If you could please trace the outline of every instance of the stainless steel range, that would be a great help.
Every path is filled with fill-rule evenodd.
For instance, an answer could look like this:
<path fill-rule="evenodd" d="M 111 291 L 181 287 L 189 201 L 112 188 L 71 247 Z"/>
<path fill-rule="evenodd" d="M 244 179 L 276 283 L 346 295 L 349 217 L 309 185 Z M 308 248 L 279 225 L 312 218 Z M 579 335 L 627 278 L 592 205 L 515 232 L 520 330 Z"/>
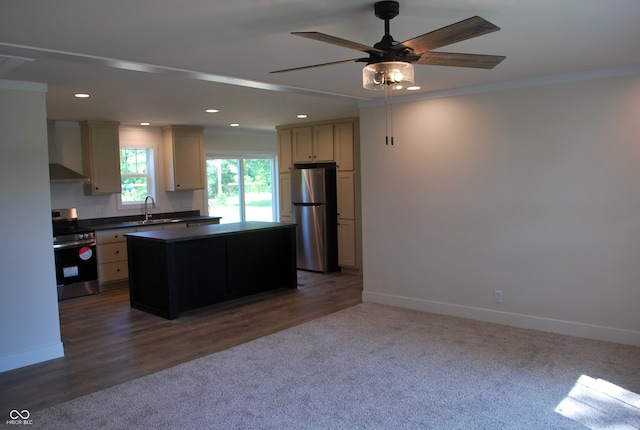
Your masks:
<path fill-rule="evenodd" d="M 58 300 L 98 293 L 99 289 L 97 270 L 96 245 L 95 232 L 81 229 L 78 226 L 77 208 L 52 209 L 53 239 L 53 244 L 55 259 Z"/>

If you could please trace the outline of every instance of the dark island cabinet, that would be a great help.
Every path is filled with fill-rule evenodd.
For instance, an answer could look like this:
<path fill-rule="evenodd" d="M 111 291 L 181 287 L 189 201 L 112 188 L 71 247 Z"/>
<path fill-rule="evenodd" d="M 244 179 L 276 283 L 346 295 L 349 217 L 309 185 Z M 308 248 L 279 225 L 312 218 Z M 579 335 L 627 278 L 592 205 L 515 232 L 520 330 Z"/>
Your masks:
<path fill-rule="evenodd" d="M 166 230 L 127 234 L 130 297 L 131 307 L 174 320 L 182 312 L 228 300 L 278 288 L 297 288 L 295 225 L 282 223 L 248 222 L 242 223 L 204 226 L 178 230 Z"/>

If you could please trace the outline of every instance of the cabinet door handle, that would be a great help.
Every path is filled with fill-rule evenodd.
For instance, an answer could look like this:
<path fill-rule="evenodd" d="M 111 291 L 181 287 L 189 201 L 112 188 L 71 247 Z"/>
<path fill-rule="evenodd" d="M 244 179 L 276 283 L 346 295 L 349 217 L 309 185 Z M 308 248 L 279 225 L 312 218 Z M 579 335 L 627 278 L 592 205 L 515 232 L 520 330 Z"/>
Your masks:
<path fill-rule="evenodd" d="M 117 251 L 114 253 L 119 254 L 119 250 L 115 250 Z"/>

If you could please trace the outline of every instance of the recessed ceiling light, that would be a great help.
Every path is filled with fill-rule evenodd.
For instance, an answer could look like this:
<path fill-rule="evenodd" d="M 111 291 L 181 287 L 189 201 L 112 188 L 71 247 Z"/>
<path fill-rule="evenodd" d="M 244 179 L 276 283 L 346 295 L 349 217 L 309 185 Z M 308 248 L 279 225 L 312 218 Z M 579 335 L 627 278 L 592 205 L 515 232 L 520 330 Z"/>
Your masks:
<path fill-rule="evenodd" d="M 233 127 L 237 127 L 241 124 L 237 123 L 231 123 L 230 126 Z"/>
<path fill-rule="evenodd" d="M 151 124 L 148 122 L 141 122 L 140 125 L 143 126 L 148 126 Z"/>
<path fill-rule="evenodd" d="M 299 119 L 304 119 L 308 117 L 308 115 L 306 114 L 298 114 L 296 117 Z"/>
<path fill-rule="evenodd" d="M 76 93 L 75 96 L 77 98 L 89 98 L 90 96 L 89 94 L 85 93 Z"/>
<path fill-rule="evenodd" d="M 206 112 L 209 113 L 218 113 L 219 111 L 219 109 L 212 108 L 210 109 L 206 109 Z"/>
<path fill-rule="evenodd" d="M 418 86 L 409 86 L 411 87 L 407 87 L 408 92 L 409 91 L 413 91 L 418 90 L 422 87 Z"/>

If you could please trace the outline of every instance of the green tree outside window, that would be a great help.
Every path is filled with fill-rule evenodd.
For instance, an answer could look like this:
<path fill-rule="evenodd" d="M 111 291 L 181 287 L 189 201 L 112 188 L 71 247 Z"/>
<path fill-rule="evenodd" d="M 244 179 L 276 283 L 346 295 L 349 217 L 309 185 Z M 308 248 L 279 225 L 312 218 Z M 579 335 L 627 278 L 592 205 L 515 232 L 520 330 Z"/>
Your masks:
<path fill-rule="evenodd" d="M 152 184 L 152 180 L 150 172 L 151 161 L 151 149 L 147 148 L 127 148 L 120 148 L 120 165 L 122 188 L 121 198 L 123 203 L 142 203 L 147 195 L 153 195 Z"/>

